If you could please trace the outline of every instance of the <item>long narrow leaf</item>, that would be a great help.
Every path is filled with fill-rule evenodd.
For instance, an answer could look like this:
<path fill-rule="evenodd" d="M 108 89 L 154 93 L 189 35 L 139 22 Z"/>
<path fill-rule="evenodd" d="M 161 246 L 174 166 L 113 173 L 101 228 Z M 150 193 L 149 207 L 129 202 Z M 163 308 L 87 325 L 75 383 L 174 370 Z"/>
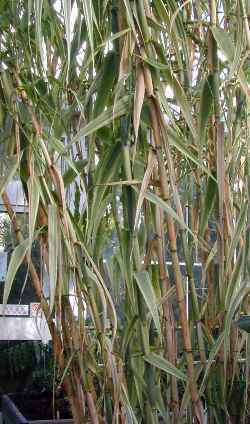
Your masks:
<path fill-rule="evenodd" d="M 153 353 L 149 353 L 151 354 L 144 356 L 144 360 L 159 369 L 163 370 L 164 372 L 184 381 L 188 381 L 188 380 L 187 376 L 172 364 L 164 358 L 161 356 Z"/>
<path fill-rule="evenodd" d="M 26 239 L 20 244 L 15 248 L 11 256 L 11 259 L 9 264 L 4 286 L 3 302 L 4 306 L 7 303 L 11 289 L 12 289 L 13 282 L 17 272 L 21 264 L 23 263 L 24 259 L 29 247 L 29 239 Z"/>
<path fill-rule="evenodd" d="M 57 208 L 55 204 L 50 204 L 48 210 L 48 228 L 49 250 L 49 261 L 50 293 L 50 311 L 52 312 L 54 305 L 55 299 L 55 295 L 57 283 L 58 261 L 59 246 L 58 231 L 58 225 Z"/>
<path fill-rule="evenodd" d="M 157 330 L 159 335 L 161 335 L 161 330 L 159 316 L 157 308 L 157 302 L 156 298 L 150 278 L 148 272 L 144 271 L 134 273 L 134 276 L 138 286 L 146 303 L 151 314 Z"/>

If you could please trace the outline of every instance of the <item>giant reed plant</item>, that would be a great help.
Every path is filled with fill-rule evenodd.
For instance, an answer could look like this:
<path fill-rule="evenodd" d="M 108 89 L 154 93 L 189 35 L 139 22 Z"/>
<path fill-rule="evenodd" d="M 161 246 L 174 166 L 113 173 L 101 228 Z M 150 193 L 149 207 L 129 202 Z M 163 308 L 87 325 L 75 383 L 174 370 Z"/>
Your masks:
<path fill-rule="evenodd" d="M 17 246 L 13 253 L 6 278 L 4 303 L 8 298 L 15 274 L 22 261 L 28 261 L 30 274 L 51 332 L 55 355 L 76 423 L 158 423 L 160 419 L 167 423 L 239 422 L 247 417 L 249 408 L 249 338 L 235 328 L 234 321 L 241 314 L 249 314 L 249 196 L 250 184 L 249 143 L 249 62 L 250 34 L 248 20 L 250 5 L 247 0 L 232 1 L 114 0 L 42 0 L 20 1 L 2 0 L 0 4 L 1 42 L 1 194 L 16 234 Z M 9 202 L 6 186 L 16 174 L 21 179 L 28 204 L 29 220 L 29 238 L 24 240 L 18 220 Z M 41 278 L 31 260 L 30 250 L 34 239 L 39 240 L 43 262 L 49 273 L 50 297 L 45 297 Z M 73 285 L 78 311 L 76 319 L 70 300 Z"/>

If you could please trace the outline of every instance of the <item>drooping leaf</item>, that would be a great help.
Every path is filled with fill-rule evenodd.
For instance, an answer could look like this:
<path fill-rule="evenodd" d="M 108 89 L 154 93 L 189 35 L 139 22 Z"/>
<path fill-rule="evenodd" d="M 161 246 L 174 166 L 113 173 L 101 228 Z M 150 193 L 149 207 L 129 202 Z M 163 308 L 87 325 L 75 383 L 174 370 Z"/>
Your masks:
<path fill-rule="evenodd" d="M 93 229 L 97 230 L 99 221 L 96 218 L 100 212 L 104 212 L 106 204 L 108 200 L 107 198 L 105 202 L 105 196 L 109 189 L 109 187 L 104 185 L 98 185 L 103 182 L 108 183 L 114 179 L 117 172 L 121 164 L 120 160 L 122 151 L 120 143 L 118 143 L 105 150 L 105 154 L 103 157 L 103 161 L 97 167 L 95 175 L 95 179 L 94 183 L 95 185 L 93 193 L 93 197 L 92 202 L 90 206 L 90 221 L 89 230 L 88 234 L 90 235 Z"/>
<path fill-rule="evenodd" d="M 233 61 L 234 55 L 234 45 L 230 33 L 221 28 L 217 27 L 212 27 L 211 29 L 216 40 L 223 52 L 227 57 L 229 61 Z"/>
<path fill-rule="evenodd" d="M 232 239 L 227 257 L 226 266 L 226 272 L 228 272 L 230 264 L 238 244 L 241 236 L 243 232 L 246 222 L 248 206 L 247 204 L 243 205 L 242 206 L 235 229 Z"/>
<path fill-rule="evenodd" d="M 200 230 L 200 234 L 202 238 L 203 237 L 208 221 L 210 215 L 213 209 L 214 205 L 214 204 L 218 190 L 216 182 L 211 178 L 209 178 L 208 181 L 207 188 L 205 196 L 204 205 L 201 216 Z"/>
<path fill-rule="evenodd" d="M 145 198 L 156 205 L 157 205 L 161 208 L 167 213 L 174 218 L 175 221 L 177 222 L 191 234 L 194 239 L 195 237 L 195 235 L 193 234 L 191 230 L 186 224 L 179 216 L 174 210 L 174 209 L 165 202 L 158 196 L 156 195 L 152 192 L 148 190 L 145 193 Z"/>
<path fill-rule="evenodd" d="M 146 171 L 144 175 L 138 199 L 135 217 L 134 228 L 134 232 L 138 224 L 140 211 L 141 209 L 145 193 L 148 187 L 152 173 L 156 164 L 156 158 L 153 152 L 151 151 L 150 150 L 148 157 L 148 163 Z"/>
<path fill-rule="evenodd" d="M 54 308 L 55 296 L 57 284 L 58 260 L 59 248 L 58 225 L 58 213 L 57 208 L 55 204 L 50 204 L 48 208 L 48 230 L 49 264 L 49 277 L 50 299 L 50 313 Z"/>
<path fill-rule="evenodd" d="M 71 0 L 62 0 L 64 15 L 64 22 L 66 35 L 67 47 L 67 59 L 68 63 L 67 68 L 68 66 L 67 72 L 67 76 L 68 74 L 70 65 L 71 45 Z"/>
<path fill-rule="evenodd" d="M 2 170 L 0 167 L 1 172 L 0 173 L 0 197 L 6 188 L 9 183 L 10 182 L 11 182 L 18 168 L 19 164 L 19 159 L 18 155 L 16 155 L 9 158 L 6 160 L 7 166 L 4 166 L 3 161 L 2 164 Z"/>
<path fill-rule="evenodd" d="M 199 118 L 199 135 L 200 141 L 199 139 L 201 146 L 202 146 L 204 142 L 204 138 L 206 133 L 207 125 L 209 118 L 212 106 L 213 98 L 213 75 L 211 74 L 206 77 L 204 82 L 203 84 L 200 103 Z"/>
<path fill-rule="evenodd" d="M 145 85 L 143 71 L 141 67 L 138 67 L 135 91 L 134 99 L 133 120 L 134 128 L 136 141 L 137 141 L 139 125 L 140 125 L 140 118 L 145 92 Z"/>
<path fill-rule="evenodd" d="M 37 217 L 38 209 L 39 205 L 40 195 L 39 185 L 37 179 L 33 177 L 33 178 L 32 182 L 31 179 L 28 184 L 29 190 L 29 236 L 30 244 L 29 248 L 31 249 L 34 234 Z"/>
<path fill-rule="evenodd" d="M 163 357 L 154 353 L 150 353 L 149 355 L 144 356 L 144 360 L 159 369 L 163 370 L 164 372 L 184 381 L 188 381 L 188 379 L 186 375 Z"/>
<path fill-rule="evenodd" d="M 176 147 L 177 150 L 187 159 L 188 159 L 195 164 L 205 173 L 215 181 L 216 181 L 216 178 L 211 173 L 207 167 L 206 168 L 200 159 L 199 161 L 198 152 L 195 151 L 195 146 L 186 145 L 182 140 L 183 135 L 181 135 L 177 134 L 175 130 L 169 126 L 167 126 L 166 130 L 169 140 L 170 144 Z"/>
<path fill-rule="evenodd" d="M 138 424 L 138 421 L 134 412 L 134 408 L 132 406 L 130 402 L 129 396 L 127 390 L 127 389 L 123 383 L 122 385 L 122 390 L 121 397 L 124 408 L 126 412 L 126 419 L 128 420 L 128 424 Z"/>
<path fill-rule="evenodd" d="M 186 95 L 180 83 L 174 74 L 169 70 L 169 66 L 167 65 L 156 62 L 150 58 L 141 58 L 150 65 L 157 69 L 161 70 L 167 82 L 172 89 L 174 93 L 174 95 L 177 100 L 183 114 L 194 138 L 196 141 L 196 131 L 194 127 L 193 122 L 191 111 L 187 100 Z"/>
<path fill-rule="evenodd" d="M 199 389 L 199 393 L 202 394 L 204 390 L 207 378 L 208 378 L 210 370 L 223 343 L 224 339 L 224 333 L 222 332 L 219 336 L 217 340 L 213 342 L 213 345 L 211 351 L 210 351 L 203 378 Z"/>
<path fill-rule="evenodd" d="M 26 239 L 16 247 L 12 253 L 7 273 L 5 280 L 4 289 L 3 300 L 3 304 L 6 305 L 8 300 L 9 296 L 13 283 L 14 279 L 19 268 L 22 263 L 23 263 L 24 259 L 29 247 L 29 241 L 30 240 Z"/>
<path fill-rule="evenodd" d="M 63 175 L 63 179 L 65 188 L 71 184 L 74 181 L 78 174 L 82 172 L 87 164 L 88 161 L 86 160 L 81 160 L 73 162 L 75 168 L 69 168 Z M 78 173 L 76 172 L 77 170 L 78 172 Z"/>
<path fill-rule="evenodd" d="M 84 15 L 87 29 L 90 46 L 92 55 L 93 60 L 94 58 L 94 32 L 94 24 L 95 16 L 94 7 L 92 1 L 93 0 L 82 0 Z"/>
<path fill-rule="evenodd" d="M 142 272 L 138 272 L 134 273 L 134 276 L 141 293 L 148 308 L 150 312 L 157 330 L 159 335 L 161 335 L 161 329 L 158 311 L 157 306 L 157 300 L 154 292 L 152 283 L 150 279 L 150 277 L 147 271 L 140 271 Z"/>
<path fill-rule="evenodd" d="M 73 138 L 71 142 L 67 146 L 66 150 L 70 149 L 70 146 L 76 142 L 82 137 L 87 136 L 95 132 L 99 129 L 111 123 L 114 119 L 123 115 L 127 113 L 130 97 L 126 96 L 117 102 L 115 112 L 112 107 L 110 107 L 99 115 L 99 116 L 92 120 L 81 129 Z"/>
<path fill-rule="evenodd" d="M 36 34 L 37 42 L 39 50 L 41 61 L 43 65 L 44 69 L 45 67 L 45 58 L 43 48 L 43 43 L 42 24 L 42 16 L 43 4 L 43 0 L 36 0 L 34 1 L 34 5 L 36 28 Z"/>
<path fill-rule="evenodd" d="M 231 65 L 233 66 L 234 62 L 235 53 L 235 49 L 233 41 L 230 33 L 218 27 L 212 27 L 211 29 L 213 33 L 213 35 L 217 42 L 223 53 L 226 57 Z M 250 92 L 247 80 L 244 71 L 240 68 L 238 75 L 239 80 L 241 84 L 242 88 L 248 98 L 250 94 Z"/>
<path fill-rule="evenodd" d="M 111 95 L 113 86 L 117 72 L 118 64 L 116 53 L 110 52 L 105 58 L 102 66 L 101 73 L 98 77 L 98 81 L 96 93 L 96 98 L 94 106 L 94 116 L 98 116 L 105 109 L 109 96 Z"/>

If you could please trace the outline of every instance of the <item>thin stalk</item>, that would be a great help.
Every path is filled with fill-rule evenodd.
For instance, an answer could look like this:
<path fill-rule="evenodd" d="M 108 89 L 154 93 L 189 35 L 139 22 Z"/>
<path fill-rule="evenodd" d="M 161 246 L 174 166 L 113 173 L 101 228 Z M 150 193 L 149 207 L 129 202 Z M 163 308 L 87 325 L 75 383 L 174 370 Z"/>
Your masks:
<path fill-rule="evenodd" d="M 191 260 L 191 256 L 189 253 L 189 249 L 188 242 L 185 229 L 181 226 L 181 232 L 183 248 L 184 252 L 186 271 L 188 277 L 188 281 L 191 288 L 192 297 L 193 305 L 195 320 L 197 324 L 197 339 L 201 361 L 204 365 L 206 360 L 204 344 L 202 336 L 202 329 L 200 319 L 201 319 L 201 315 L 198 302 L 192 265 Z M 172 156 L 169 144 L 167 139 L 167 135 L 163 123 L 163 119 L 161 119 L 162 125 L 162 133 L 164 136 L 164 148 L 167 160 L 168 166 L 168 173 L 173 193 L 174 193 L 174 201 L 176 206 L 177 212 L 182 221 L 184 222 L 184 217 L 180 198 L 177 186 L 176 180 L 175 169 L 174 169 Z M 161 112 L 159 109 L 159 116 L 161 116 Z"/>
<path fill-rule="evenodd" d="M 164 235 L 163 231 L 164 225 L 164 217 L 162 212 L 160 208 L 156 205 L 156 215 L 155 219 L 156 223 L 157 245 L 157 251 L 158 255 L 160 278 L 163 297 L 166 294 L 169 288 L 169 282 L 166 270 L 165 261 Z M 165 323 L 164 329 L 165 327 L 167 346 L 168 360 L 175 366 L 177 362 L 176 341 L 176 332 L 175 323 L 171 306 L 168 300 L 163 303 L 163 312 Z M 178 417 L 179 407 L 179 399 L 177 381 L 176 377 L 171 377 L 171 411 L 173 408 L 173 423 L 175 423 Z"/>
<path fill-rule="evenodd" d="M 173 218 L 168 214 L 166 218 L 172 260 L 178 305 L 179 305 L 180 319 L 185 350 L 188 370 L 190 390 L 192 400 L 194 409 L 194 413 L 199 423 L 203 423 L 203 409 L 196 385 L 195 380 L 195 373 L 190 332 L 187 318 L 185 297 L 182 278 L 177 251 L 176 235 Z M 166 203 L 169 203 L 170 195 L 167 183 L 167 176 L 162 154 L 162 142 L 160 130 L 160 125 L 158 113 L 159 108 L 156 105 L 157 100 L 151 97 L 149 109 L 152 128 L 153 130 L 155 146 L 157 151 L 157 155 L 159 171 L 159 178 L 161 186 L 162 198 Z M 145 80 L 146 90 L 147 88 L 147 84 Z"/>
<path fill-rule="evenodd" d="M 218 266 L 219 274 L 218 278 L 219 282 L 219 292 L 220 308 L 224 308 L 224 303 L 226 290 L 224 266 L 225 262 L 224 217 L 225 212 L 224 208 L 225 186 L 225 170 L 224 147 L 224 126 L 220 121 L 220 104 L 219 81 L 218 50 L 217 43 L 213 35 L 211 30 L 209 30 L 208 55 L 208 62 L 213 78 L 213 94 L 214 100 L 213 104 L 214 108 L 214 112 L 212 118 L 213 130 L 211 131 L 212 135 L 212 143 L 216 158 L 212 164 L 212 169 L 216 169 L 216 173 L 218 184 L 218 206 L 217 217 L 218 219 L 217 234 L 218 256 L 219 262 Z M 225 395 L 228 370 L 224 361 L 224 349 L 221 347 L 219 354 L 221 367 L 220 365 L 221 384 L 220 385 L 222 398 L 225 399 Z M 217 26 L 217 6 L 215 0 L 210 0 L 210 22 L 213 29 Z M 221 330 L 224 328 L 224 314 L 219 315 L 219 323 Z"/>
<path fill-rule="evenodd" d="M 211 30 L 209 30 L 208 51 L 208 66 L 213 76 L 213 91 L 214 103 L 213 126 L 213 148 L 216 153 L 216 160 L 212 165 L 213 168 L 217 170 L 217 174 L 219 194 L 219 230 L 217 234 L 220 261 L 219 262 L 219 279 L 220 301 L 222 304 L 225 297 L 224 267 L 224 228 L 223 224 L 224 192 L 224 172 L 221 173 L 222 169 L 224 166 L 224 137 L 222 136 L 223 128 L 220 122 L 220 109 L 219 86 L 218 50 L 216 41 Z M 210 20 L 212 28 L 217 26 L 217 8 L 215 0 L 210 0 Z"/>

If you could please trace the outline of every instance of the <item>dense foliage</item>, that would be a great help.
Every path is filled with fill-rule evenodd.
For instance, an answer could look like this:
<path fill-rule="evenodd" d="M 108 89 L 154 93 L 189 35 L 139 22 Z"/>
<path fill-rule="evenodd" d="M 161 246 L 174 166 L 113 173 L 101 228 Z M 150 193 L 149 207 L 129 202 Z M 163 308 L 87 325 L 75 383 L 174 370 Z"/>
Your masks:
<path fill-rule="evenodd" d="M 249 257 L 250 237 L 249 193 L 250 185 L 249 140 L 249 65 L 250 33 L 248 20 L 250 5 L 248 0 L 207 1 L 145 0 L 1 0 L 0 5 L 1 37 L 1 83 L 0 96 L 1 150 L 5 157 L 1 164 L 1 194 L 16 234 L 18 245 L 13 253 L 5 285 L 5 302 L 17 269 L 23 260 L 28 261 L 31 279 L 39 297 L 52 334 L 55 355 L 70 402 L 75 422 L 108 423 L 158 423 L 161 418 L 167 423 L 204 422 L 206 414 L 209 423 L 239 422 L 247 416 L 249 408 L 249 336 L 235 328 L 234 321 L 241 314 L 249 314 Z M 15 174 L 21 179 L 29 208 L 29 237 L 24 239 L 18 220 L 9 203 L 5 187 Z M 43 262 L 50 273 L 50 297 L 45 299 L 42 282 L 29 254 L 34 238 L 40 241 Z M 69 299 L 73 285 L 78 311 L 76 319 Z"/>

